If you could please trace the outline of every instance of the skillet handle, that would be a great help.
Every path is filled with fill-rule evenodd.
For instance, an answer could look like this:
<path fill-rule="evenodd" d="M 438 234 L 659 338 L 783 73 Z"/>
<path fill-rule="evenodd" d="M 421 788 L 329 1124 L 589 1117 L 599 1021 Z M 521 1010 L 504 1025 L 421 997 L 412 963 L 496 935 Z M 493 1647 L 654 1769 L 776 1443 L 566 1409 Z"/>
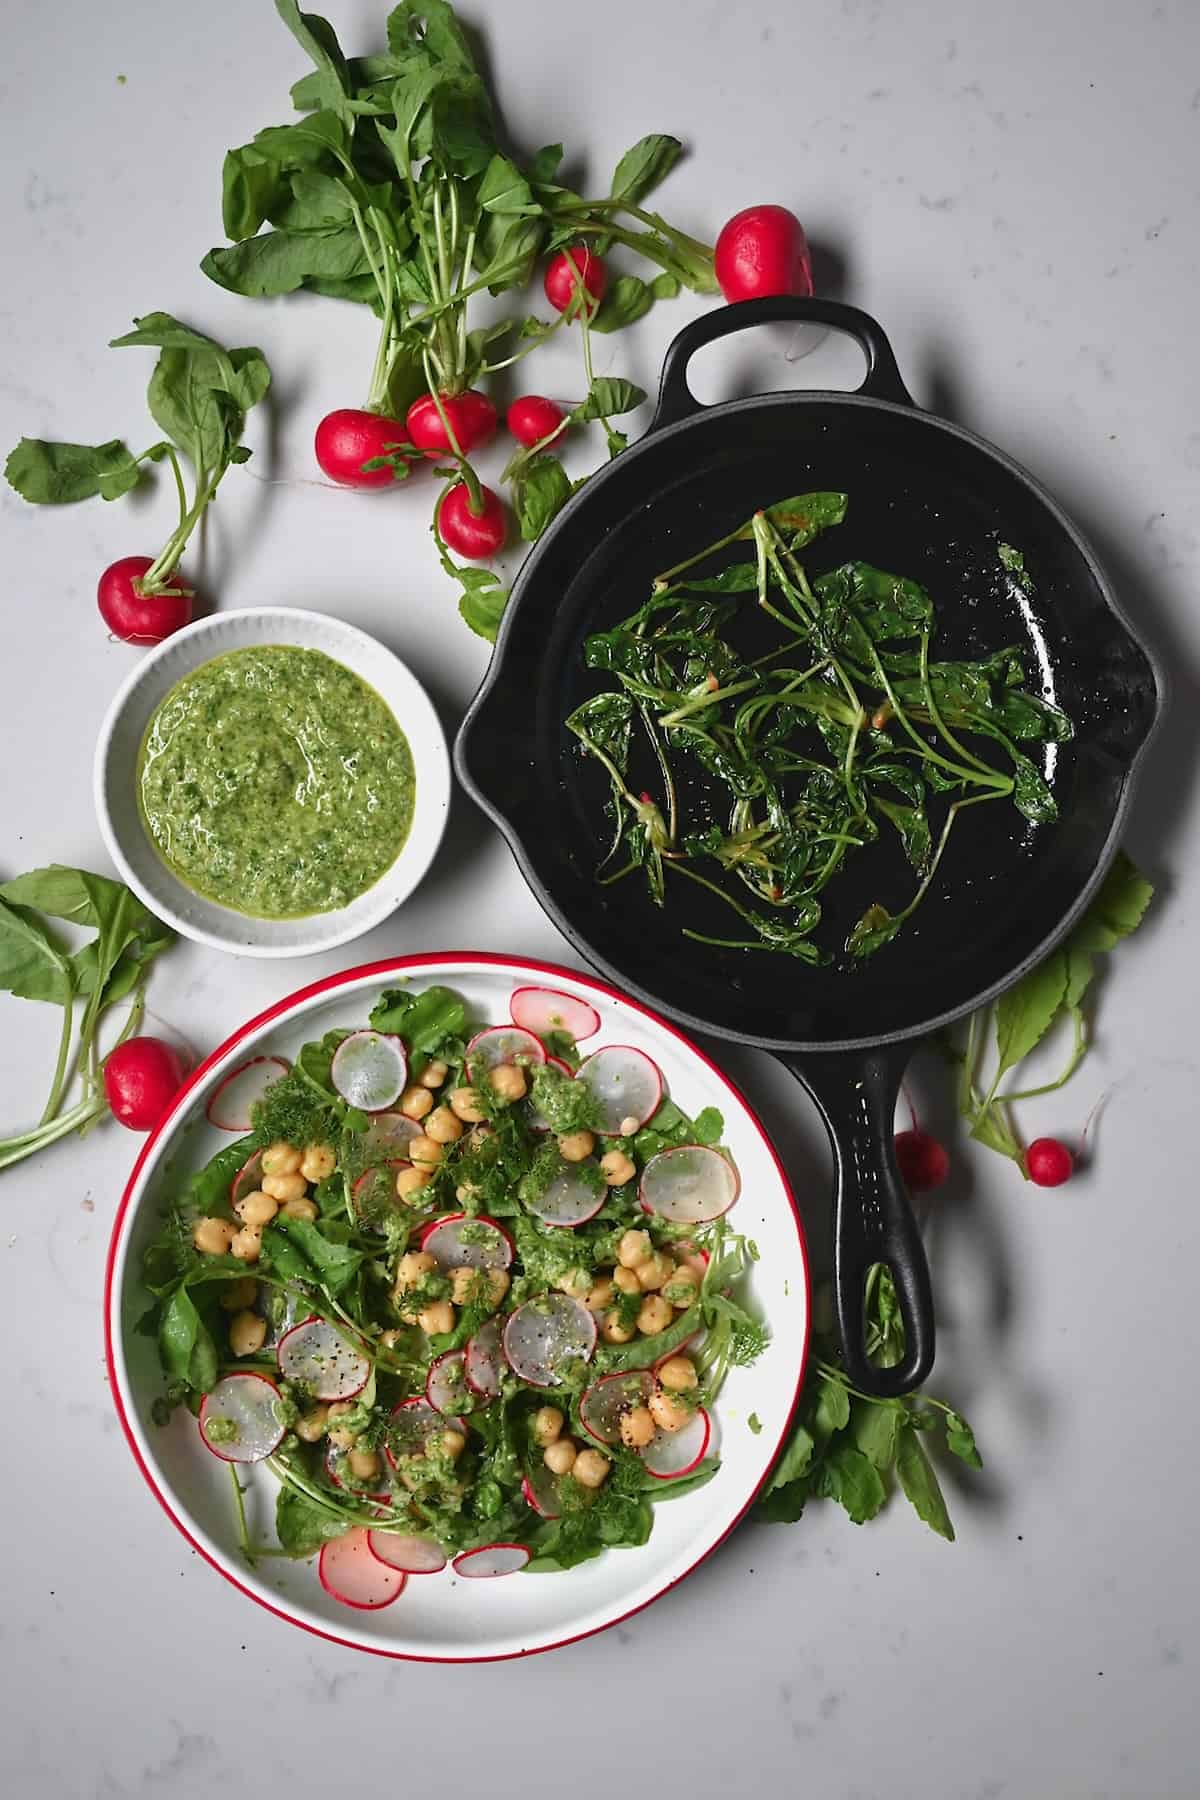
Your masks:
<path fill-rule="evenodd" d="M 847 1374 L 853 1385 L 878 1397 L 896 1397 L 921 1385 L 934 1361 L 935 1329 L 930 1277 L 923 1244 L 894 1153 L 894 1117 L 901 1081 L 914 1046 L 902 1044 L 864 1053 L 844 1052 L 784 1059 L 813 1097 L 820 1110 L 834 1150 L 836 1172 L 834 1279 L 835 1306 Z M 904 1323 L 905 1351 L 900 1363 L 882 1369 L 867 1358 L 864 1342 L 864 1289 L 868 1270 L 874 1262 L 887 1265 L 893 1277 Z"/>
<path fill-rule="evenodd" d="M 912 407 L 914 403 L 903 383 L 889 341 L 877 322 L 863 311 L 843 303 L 821 298 L 790 296 L 775 296 L 721 306 L 684 327 L 669 345 L 664 362 L 656 410 L 649 431 L 674 423 L 705 409 L 690 390 L 686 378 L 687 365 L 695 353 L 704 346 L 749 327 L 775 322 L 822 323 L 849 334 L 857 341 L 866 358 L 867 372 L 855 393 Z"/>

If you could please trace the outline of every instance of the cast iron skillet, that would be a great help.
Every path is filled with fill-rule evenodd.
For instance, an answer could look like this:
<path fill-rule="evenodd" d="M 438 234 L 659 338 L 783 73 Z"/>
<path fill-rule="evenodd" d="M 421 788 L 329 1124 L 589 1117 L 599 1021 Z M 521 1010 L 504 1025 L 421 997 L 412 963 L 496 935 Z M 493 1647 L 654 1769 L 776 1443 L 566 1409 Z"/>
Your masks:
<path fill-rule="evenodd" d="M 924 1250 L 894 1158 L 893 1117 L 903 1072 L 917 1040 L 991 999 L 1048 953 L 1084 908 L 1116 849 L 1135 765 L 1155 722 L 1160 690 L 1151 659 L 1131 631 L 1092 552 L 1050 496 L 1009 458 L 969 432 L 914 409 L 883 331 L 861 311 L 826 300 L 768 299 L 722 308 L 684 328 L 667 351 L 656 416 L 646 436 L 586 484 L 531 553 L 516 583 L 489 672 L 458 735 L 454 759 L 464 786 L 505 835 L 534 894 L 570 942 L 616 984 L 689 1028 L 774 1051 L 812 1093 L 836 1154 L 835 1297 L 848 1374 L 858 1386 L 884 1396 L 908 1391 L 926 1376 L 934 1355 L 933 1307 Z M 857 557 L 919 579 L 933 594 L 939 614 L 938 655 L 975 655 L 1014 642 L 1023 648 L 1031 685 L 1070 713 L 1077 735 L 1044 762 L 1062 815 L 1057 825 L 1032 828 L 1005 802 L 960 819 L 934 888 L 902 936 L 862 965 L 812 969 L 777 954 L 709 949 L 680 935 L 681 923 L 728 935 L 731 916 L 690 884 L 672 883 L 665 910 L 653 908 L 636 876 L 605 888 L 593 876 L 605 846 L 606 778 L 563 728 L 564 717 L 602 683 L 582 667 L 582 639 L 640 605 L 653 577 L 775 499 L 818 488 L 848 491 L 849 517 L 804 555 L 817 570 Z M 779 320 L 825 322 L 856 338 L 868 364 L 857 393 L 784 392 L 702 408 L 686 385 L 687 362 L 701 346 L 751 325 Z M 885 1371 L 869 1362 L 863 1344 L 864 1278 L 874 1261 L 892 1268 L 907 1331 L 904 1361 Z M 846 928 L 870 900 L 906 897 L 912 879 L 883 843 L 863 852 L 824 922 Z M 1019 546 L 1038 589 L 1032 601 L 998 562 L 998 542 Z"/>

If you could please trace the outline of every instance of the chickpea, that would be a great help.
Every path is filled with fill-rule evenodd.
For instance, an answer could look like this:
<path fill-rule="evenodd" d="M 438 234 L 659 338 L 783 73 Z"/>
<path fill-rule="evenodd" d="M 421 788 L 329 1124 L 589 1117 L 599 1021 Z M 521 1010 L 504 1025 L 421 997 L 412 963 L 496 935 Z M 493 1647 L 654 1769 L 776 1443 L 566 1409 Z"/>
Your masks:
<path fill-rule="evenodd" d="M 679 1355 L 671 1358 L 658 1369 L 658 1375 L 661 1386 L 670 1392 L 684 1392 L 694 1389 L 698 1386 L 698 1376 L 693 1362 L 687 1356 Z"/>
<path fill-rule="evenodd" d="M 209 1255 L 222 1255 L 228 1253 L 235 1233 L 235 1227 L 227 1220 L 216 1217 L 205 1217 L 196 1221 L 193 1231 L 193 1245 L 199 1252 Z"/>
<path fill-rule="evenodd" d="M 410 1166 L 398 1171 L 395 1180 L 395 1191 L 399 1199 L 413 1203 L 420 1190 L 427 1186 L 432 1178 L 432 1170 Z"/>
<path fill-rule="evenodd" d="M 329 1440 L 336 1448 L 349 1451 L 357 1440 L 358 1432 L 351 1428 L 339 1425 L 333 1425 L 331 1421 L 338 1419 L 353 1410 L 353 1401 L 339 1401 L 329 1406 L 327 1412 L 327 1427 Z"/>
<path fill-rule="evenodd" d="M 473 1127 L 467 1135 L 465 1142 L 468 1149 L 476 1149 L 494 1135 L 493 1129 L 488 1123 L 482 1123 Z"/>
<path fill-rule="evenodd" d="M 261 1167 L 264 1175 L 273 1176 L 293 1174 L 299 1170 L 302 1158 L 302 1152 L 285 1141 L 277 1141 L 262 1152 Z"/>
<path fill-rule="evenodd" d="M 436 1058 L 428 1064 L 419 1079 L 422 1085 L 427 1089 L 436 1089 L 441 1087 L 446 1080 L 449 1070 L 446 1062 Z"/>
<path fill-rule="evenodd" d="M 443 1105 L 436 1108 L 425 1121 L 425 1135 L 440 1144 L 444 1145 L 456 1142 L 463 1134 L 463 1125 L 453 1112 L 449 1106 Z"/>
<path fill-rule="evenodd" d="M 442 1300 L 433 1302 L 418 1315 L 417 1322 L 420 1328 L 427 1336 L 442 1335 L 453 1331 L 455 1322 L 454 1308 L 449 1301 Z"/>
<path fill-rule="evenodd" d="M 303 1176 L 299 1172 L 263 1177 L 262 1193 L 279 1202 L 303 1198 L 307 1191 L 307 1184 Z"/>
<path fill-rule="evenodd" d="M 494 1310 L 507 1294 L 511 1279 L 506 1271 L 499 1269 L 482 1270 L 463 1266 L 455 1269 L 451 1274 L 452 1298 L 456 1305 L 483 1303 Z"/>
<path fill-rule="evenodd" d="M 581 1162 L 591 1155 L 595 1147 L 595 1139 L 592 1133 L 586 1130 L 581 1130 L 560 1135 L 557 1140 L 558 1148 L 561 1156 L 570 1163 Z"/>
<path fill-rule="evenodd" d="M 682 1428 L 692 1416 L 691 1409 L 683 1402 L 667 1392 L 661 1387 L 656 1387 L 648 1401 L 648 1409 L 656 1425 L 665 1432 L 673 1432 Z"/>
<path fill-rule="evenodd" d="M 258 1294 L 258 1282 L 252 1277 L 247 1276 L 226 1284 L 223 1290 L 220 1303 L 223 1310 L 231 1312 L 240 1312 L 253 1306 Z"/>
<path fill-rule="evenodd" d="M 378 1452 L 372 1449 L 361 1450 L 355 1449 L 349 1452 L 348 1463 L 350 1473 L 358 1480 L 372 1480 L 379 1476 L 382 1466 L 381 1459 Z"/>
<path fill-rule="evenodd" d="M 424 1119 L 433 1109 L 434 1103 L 433 1098 L 428 1089 L 419 1084 L 414 1084 L 404 1090 L 399 1100 L 399 1110 L 406 1117 L 416 1121 Z"/>
<path fill-rule="evenodd" d="M 633 1179 L 636 1173 L 636 1167 L 631 1158 L 622 1151 L 612 1150 L 601 1157 L 599 1166 L 606 1182 L 610 1186 L 623 1186 Z"/>
<path fill-rule="evenodd" d="M 630 1342 L 636 1335 L 635 1327 L 624 1323 L 619 1312 L 614 1310 L 606 1315 L 601 1326 L 601 1334 L 606 1342 L 612 1344 L 622 1344 Z"/>
<path fill-rule="evenodd" d="M 637 1271 L 629 1267 L 619 1266 L 614 1270 L 612 1279 L 616 1288 L 623 1293 L 636 1293 L 641 1291 Z"/>
<path fill-rule="evenodd" d="M 468 1201 L 478 1196 L 482 1191 L 476 1183 L 464 1182 L 457 1185 L 455 1191 L 455 1197 L 458 1202 L 465 1206 Z"/>
<path fill-rule="evenodd" d="M 544 1449 L 559 1439 L 565 1420 L 561 1410 L 552 1406 L 543 1406 L 534 1414 L 532 1430 L 535 1443 Z"/>
<path fill-rule="evenodd" d="M 448 1428 L 441 1433 L 440 1440 L 440 1448 L 443 1453 L 452 1460 L 457 1460 L 466 1446 L 466 1438 L 463 1433 L 453 1428 Z"/>
<path fill-rule="evenodd" d="M 246 1225 L 234 1235 L 229 1245 L 230 1254 L 245 1262 L 252 1263 L 258 1260 L 261 1252 L 262 1226 Z"/>
<path fill-rule="evenodd" d="M 436 1268 L 436 1261 L 432 1254 L 422 1251 L 406 1252 L 400 1259 L 397 1268 L 393 1291 L 393 1296 L 400 1296 L 418 1285 L 424 1277 Z"/>
<path fill-rule="evenodd" d="M 654 1419 L 648 1407 L 643 1405 L 634 1407 L 621 1416 L 619 1426 L 621 1441 L 626 1447 L 634 1449 L 641 1448 L 648 1444 L 654 1436 L 656 1428 Z"/>
<path fill-rule="evenodd" d="M 619 1131 L 621 1136 L 627 1138 L 633 1137 L 639 1130 L 642 1122 L 635 1115 L 627 1115 L 620 1123 Z"/>
<path fill-rule="evenodd" d="M 285 1201 L 279 1209 L 282 1216 L 301 1219 L 311 1222 L 316 1220 L 319 1215 L 318 1208 L 314 1202 L 306 1197 Z"/>
<path fill-rule="evenodd" d="M 662 1289 L 663 1296 L 675 1309 L 684 1310 L 692 1304 L 700 1287 L 701 1277 L 691 1265 L 680 1265 L 673 1271 Z"/>
<path fill-rule="evenodd" d="M 299 1419 L 294 1428 L 298 1436 L 307 1443 L 315 1443 L 324 1435 L 328 1424 L 329 1408 L 324 1405 L 318 1405 Z"/>
<path fill-rule="evenodd" d="M 654 1251 L 652 1255 L 638 1265 L 636 1271 L 639 1283 L 643 1291 L 654 1291 L 662 1288 L 674 1272 L 675 1266 L 673 1258 L 660 1251 Z"/>
<path fill-rule="evenodd" d="M 579 1453 L 576 1444 L 569 1438 L 559 1438 L 553 1441 L 544 1449 L 543 1462 L 552 1474 L 559 1476 L 568 1474 L 576 1463 Z"/>
<path fill-rule="evenodd" d="M 590 1289 L 585 1300 L 588 1310 L 594 1313 L 602 1312 L 611 1305 L 615 1291 L 613 1282 L 610 1278 L 604 1277 L 597 1281 Z"/>
<path fill-rule="evenodd" d="M 634 1270 L 654 1253 L 654 1247 L 648 1231 L 629 1229 L 622 1235 L 617 1248 L 617 1261 L 622 1266 Z"/>
<path fill-rule="evenodd" d="M 278 1201 L 263 1191 L 255 1190 L 243 1196 L 234 1203 L 233 1209 L 238 1218 L 246 1225 L 263 1226 L 274 1218 L 278 1210 Z"/>
<path fill-rule="evenodd" d="M 235 1315 L 230 1322 L 229 1333 L 230 1346 L 234 1357 L 241 1357 L 255 1354 L 265 1342 L 267 1327 L 266 1319 L 250 1310 L 246 1310 Z"/>
<path fill-rule="evenodd" d="M 411 1139 L 408 1146 L 410 1162 L 415 1167 L 431 1171 L 441 1162 L 443 1155 L 442 1144 L 427 1136 L 420 1135 Z"/>
<path fill-rule="evenodd" d="M 469 1124 L 481 1123 L 486 1117 L 478 1102 L 478 1097 L 474 1088 L 469 1086 L 463 1086 L 452 1091 L 449 1101 L 450 1108 L 458 1119 Z"/>
<path fill-rule="evenodd" d="M 496 1097 L 505 1102 L 514 1102 L 524 1097 L 529 1086 L 524 1072 L 518 1065 L 503 1063 L 498 1065 L 489 1072 L 489 1083 Z"/>
<path fill-rule="evenodd" d="M 575 1269 L 558 1278 L 554 1284 L 556 1289 L 575 1299 L 586 1300 L 592 1289 L 592 1277 L 589 1271 L 582 1269 Z"/>
<path fill-rule="evenodd" d="M 310 1183 L 316 1183 L 326 1179 L 334 1173 L 336 1166 L 336 1156 L 334 1150 L 327 1144 L 313 1144 L 306 1148 L 298 1172 Z"/>
<path fill-rule="evenodd" d="M 400 1332 L 395 1329 L 387 1329 L 380 1333 L 378 1341 L 381 1348 L 390 1351 L 395 1349 L 400 1340 Z"/>
<path fill-rule="evenodd" d="M 589 1448 L 581 1451 L 576 1458 L 571 1471 L 574 1479 L 587 1489 L 598 1489 L 606 1479 L 610 1469 L 609 1460 L 598 1450 Z"/>
<path fill-rule="evenodd" d="M 643 1335 L 652 1336 L 664 1330 L 673 1318 L 673 1310 L 669 1302 L 660 1294 L 652 1294 L 644 1300 L 637 1316 L 637 1327 Z"/>

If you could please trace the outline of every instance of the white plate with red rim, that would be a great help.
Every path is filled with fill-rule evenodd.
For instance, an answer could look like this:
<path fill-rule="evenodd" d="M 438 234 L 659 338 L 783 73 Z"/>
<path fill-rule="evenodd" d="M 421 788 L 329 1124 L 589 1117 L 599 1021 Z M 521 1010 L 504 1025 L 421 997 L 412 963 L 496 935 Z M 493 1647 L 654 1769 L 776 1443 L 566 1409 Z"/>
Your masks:
<path fill-rule="evenodd" d="M 283 1619 L 344 1645 L 394 1657 L 451 1662 L 514 1657 L 561 1646 L 616 1623 L 665 1594 L 716 1547 L 749 1508 L 783 1443 L 798 1397 L 808 1345 L 810 1290 L 802 1230 L 784 1173 L 762 1127 L 733 1085 L 686 1037 L 645 1008 L 594 979 L 553 965 L 465 953 L 402 957 L 348 971 L 301 990 L 238 1030 L 198 1068 L 140 1154 L 118 1210 L 109 1252 L 105 1304 L 106 1347 L 112 1391 L 130 1448 L 151 1490 L 188 1541 L 241 1592 Z M 741 1175 L 741 1192 L 729 1222 L 756 1242 L 761 1256 L 750 1277 L 750 1294 L 771 1328 L 770 1345 L 752 1368 L 732 1370 L 714 1410 L 721 1469 L 709 1484 L 655 1509 L 654 1531 L 645 1547 L 615 1550 L 569 1571 L 486 1580 L 462 1579 L 452 1570 L 411 1578 L 396 1602 L 377 1611 L 355 1611 L 323 1591 L 313 1562 L 268 1558 L 250 1570 L 240 1554 L 227 1467 L 203 1447 L 192 1415 L 179 1408 L 165 1428 L 151 1423 L 151 1409 L 164 1384 L 154 1341 L 135 1329 L 148 1301 L 140 1280 L 141 1252 L 157 1228 L 159 1208 L 182 1180 L 231 1138 L 208 1122 L 205 1104 L 226 1076 L 253 1054 L 293 1057 L 303 1043 L 335 1027 L 362 1025 L 381 988 L 402 982 L 419 988 L 437 982 L 456 989 L 479 1024 L 504 1022 L 512 990 L 524 984 L 551 987 L 590 1002 L 600 1014 L 600 1030 L 582 1049 L 622 1042 L 644 1051 L 663 1073 L 667 1091 L 689 1115 L 716 1106 L 724 1117 L 724 1138 Z M 277 1483 L 264 1468 L 242 1467 L 252 1538 L 270 1542 Z"/>

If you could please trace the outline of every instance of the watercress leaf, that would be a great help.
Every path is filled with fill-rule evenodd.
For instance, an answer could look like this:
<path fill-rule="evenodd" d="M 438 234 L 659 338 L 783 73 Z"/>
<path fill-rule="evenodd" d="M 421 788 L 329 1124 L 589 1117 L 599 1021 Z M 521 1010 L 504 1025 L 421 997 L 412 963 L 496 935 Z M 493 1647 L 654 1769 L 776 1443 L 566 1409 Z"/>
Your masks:
<path fill-rule="evenodd" d="M 276 1535 L 281 1548 L 293 1557 L 307 1559 L 318 1553 L 325 1542 L 345 1534 L 353 1522 L 313 1501 L 299 1489 L 285 1482 L 278 1488 L 275 1507 L 275 1523 Z"/>
<path fill-rule="evenodd" d="M 19 997 L 69 1005 L 74 993 L 74 978 L 68 955 L 49 933 L 33 911 L 24 906 L 0 899 L 0 989 Z"/>
<path fill-rule="evenodd" d="M 622 378 L 598 377 L 593 382 L 586 399 L 573 409 L 568 416 L 568 423 L 582 423 L 628 412 L 645 402 L 647 396 L 639 386 Z"/>
<path fill-rule="evenodd" d="M 721 1113 L 714 1107 L 706 1107 L 696 1116 L 693 1127 L 693 1141 L 699 1144 L 710 1146 L 719 1144 L 723 1135 L 724 1123 Z"/>
<path fill-rule="evenodd" d="M 181 1285 L 166 1301 L 160 1320 L 158 1338 L 160 1355 L 167 1374 L 196 1392 L 207 1393 L 216 1383 L 219 1365 L 216 1348 L 212 1337 L 186 1287 Z"/>
<path fill-rule="evenodd" d="M 208 277 L 229 291 L 253 298 L 276 296 L 296 291 L 312 281 L 345 283 L 370 276 L 370 265 L 356 228 L 348 226 L 325 232 L 290 233 L 285 231 L 268 231 L 229 246 L 214 248 L 202 259 L 201 268 Z"/>
<path fill-rule="evenodd" d="M 857 1448 L 878 1472 L 885 1473 L 890 1469 L 895 1459 L 899 1431 L 902 1420 L 902 1408 L 894 1402 L 864 1400 L 856 1398 L 851 1407 L 851 1435 Z"/>
<path fill-rule="evenodd" d="M 421 1072 L 427 1060 L 441 1049 L 447 1039 L 458 1038 L 463 1034 L 466 1018 L 464 1002 L 452 990 L 440 985 L 433 985 L 416 994 L 403 989 L 385 989 L 369 1015 L 371 1026 L 378 1032 L 400 1034 L 412 1061 L 416 1075 Z"/>
<path fill-rule="evenodd" d="M 572 495 L 572 484 L 561 462 L 551 454 L 544 452 L 521 464 L 511 481 L 511 495 L 522 537 L 527 541 L 535 542 Z"/>
<path fill-rule="evenodd" d="M 978 1451 L 973 1431 L 967 1421 L 957 1412 L 950 1410 L 945 1415 L 946 1444 L 949 1451 L 976 1470 L 983 1468 L 982 1460 Z"/>
<path fill-rule="evenodd" d="M 1063 952 L 1055 952 L 1000 997 L 996 1005 L 996 1043 L 999 1060 L 998 1075 L 1011 1069 L 1033 1050 L 1057 1018 L 1064 1002 L 1067 983 L 1067 964 Z"/>
<path fill-rule="evenodd" d="M 916 1432 L 906 1423 L 900 1435 L 896 1459 L 896 1471 L 901 1487 L 919 1516 L 935 1533 L 953 1543 L 955 1534 L 937 1477 Z"/>
<path fill-rule="evenodd" d="M 135 488 L 141 476 L 141 468 L 123 442 L 115 439 L 97 446 L 41 440 L 23 437 L 7 458 L 4 473 L 10 485 L 28 502 L 39 504 L 68 504 L 98 495 L 109 501 Z"/>
<path fill-rule="evenodd" d="M 631 204 L 637 204 L 662 181 L 678 161 L 683 149 L 680 140 L 666 134 L 656 133 L 644 137 L 622 156 L 616 167 L 610 189 L 610 197 Z"/>
<path fill-rule="evenodd" d="M 886 1500 L 886 1491 L 880 1473 L 866 1455 L 845 1440 L 839 1440 L 832 1445 L 821 1467 L 818 1490 L 823 1496 L 839 1501 L 853 1523 L 860 1524 L 870 1521 L 877 1515 Z"/>
<path fill-rule="evenodd" d="M 304 1258 L 309 1270 L 307 1277 L 325 1288 L 330 1295 L 336 1296 L 354 1276 L 364 1259 L 363 1253 L 329 1239 L 316 1222 L 280 1213 L 263 1234 L 263 1248 L 274 1258 L 281 1238 Z"/>
<path fill-rule="evenodd" d="M 655 296 L 650 286 L 637 275 L 622 275 L 613 282 L 606 292 L 590 324 L 590 329 L 597 332 L 610 333 L 623 328 L 645 315 L 653 304 Z"/>

